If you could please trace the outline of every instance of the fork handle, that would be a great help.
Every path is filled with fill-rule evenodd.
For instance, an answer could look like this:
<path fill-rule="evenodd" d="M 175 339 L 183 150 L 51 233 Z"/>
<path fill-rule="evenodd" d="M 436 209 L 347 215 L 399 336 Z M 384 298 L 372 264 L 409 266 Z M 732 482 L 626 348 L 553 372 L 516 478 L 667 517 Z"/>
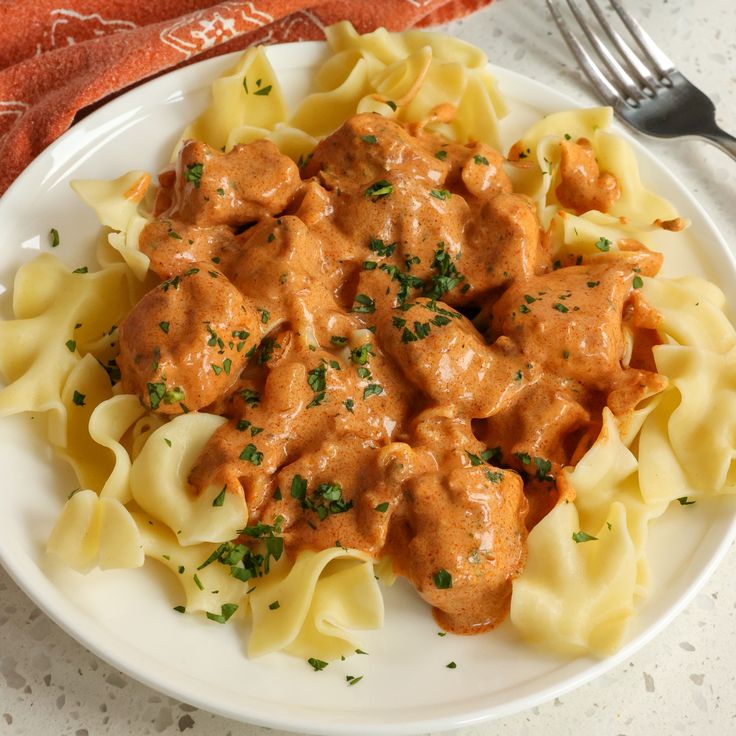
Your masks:
<path fill-rule="evenodd" d="M 703 138 L 731 156 L 736 161 L 736 138 L 727 133 L 718 127 L 714 125 L 712 129 L 706 132 L 700 134 Z"/>

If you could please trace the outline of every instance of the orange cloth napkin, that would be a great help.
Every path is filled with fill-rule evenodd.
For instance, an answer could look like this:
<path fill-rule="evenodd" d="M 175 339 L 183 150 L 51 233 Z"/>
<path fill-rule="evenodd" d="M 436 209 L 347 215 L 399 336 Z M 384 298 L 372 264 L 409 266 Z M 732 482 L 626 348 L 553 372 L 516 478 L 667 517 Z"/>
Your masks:
<path fill-rule="evenodd" d="M 0 193 L 4 192 L 30 161 L 74 122 L 89 106 L 149 78 L 186 63 L 255 44 L 323 38 L 323 27 L 342 19 L 350 19 L 361 33 L 383 26 L 394 31 L 445 22 L 478 9 L 492 0 L 261 0 L 212 3 L 205 0 L 66 0 L 60 8 L 57 0 L 0 0 L 4 22 L 0 26 L 0 161 Z"/>

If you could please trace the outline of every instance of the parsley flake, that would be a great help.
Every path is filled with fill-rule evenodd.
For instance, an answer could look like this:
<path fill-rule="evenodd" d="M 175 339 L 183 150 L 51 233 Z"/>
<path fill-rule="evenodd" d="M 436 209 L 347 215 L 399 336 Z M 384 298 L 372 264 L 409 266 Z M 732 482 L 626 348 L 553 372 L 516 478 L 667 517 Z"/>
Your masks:
<path fill-rule="evenodd" d="M 256 466 L 260 466 L 263 459 L 263 453 L 258 451 L 256 447 L 253 443 L 249 443 L 240 454 L 239 459 L 246 461 Z"/>
<path fill-rule="evenodd" d="M 452 575 L 443 568 L 441 568 L 433 574 L 432 578 L 436 588 L 441 589 L 448 589 L 452 588 Z"/>
<path fill-rule="evenodd" d="M 203 164 L 199 163 L 187 164 L 184 180 L 191 183 L 198 189 L 201 183 L 201 179 L 203 172 Z"/>
<path fill-rule="evenodd" d="M 365 197 L 374 201 L 389 196 L 393 190 L 393 185 L 385 179 L 382 179 L 367 188 L 364 193 Z"/>
<path fill-rule="evenodd" d="M 208 619 L 222 624 L 226 623 L 233 614 L 237 611 L 239 606 L 233 603 L 226 603 L 221 605 L 221 614 L 216 614 L 209 612 L 205 613 Z"/>
<path fill-rule="evenodd" d="M 575 543 L 582 543 L 590 541 L 597 541 L 598 538 L 587 533 L 583 531 L 572 532 L 572 538 Z"/>

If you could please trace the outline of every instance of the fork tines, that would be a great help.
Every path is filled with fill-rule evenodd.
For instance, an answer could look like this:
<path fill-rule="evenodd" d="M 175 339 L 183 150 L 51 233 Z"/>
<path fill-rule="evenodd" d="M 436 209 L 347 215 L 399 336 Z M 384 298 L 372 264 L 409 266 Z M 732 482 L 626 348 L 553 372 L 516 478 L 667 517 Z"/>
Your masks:
<path fill-rule="evenodd" d="M 658 88 L 671 87 L 672 83 L 668 76 L 676 70 L 674 64 L 655 43 L 637 21 L 628 13 L 619 0 L 609 0 L 612 6 L 638 47 L 638 53 L 627 43 L 613 26 L 595 0 L 585 0 L 597 22 L 598 31 L 594 28 L 574 0 L 566 0 L 569 9 L 608 72 L 604 74 L 599 65 L 574 33 L 560 10 L 560 0 L 547 0 L 547 4 L 566 42 L 602 98 L 611 106 L 624 101 L 636 108 L 642 100 L 656 96 Z M 619 55 L 619 59 L 609 49 L 611 43 Z"/>

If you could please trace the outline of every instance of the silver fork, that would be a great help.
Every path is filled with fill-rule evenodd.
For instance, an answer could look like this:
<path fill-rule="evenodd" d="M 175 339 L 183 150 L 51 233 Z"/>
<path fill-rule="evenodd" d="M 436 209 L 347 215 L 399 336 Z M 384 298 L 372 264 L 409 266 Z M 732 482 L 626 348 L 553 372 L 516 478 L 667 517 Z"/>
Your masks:
<path fill-rule="evenodd" d="M 612 107 L 618 116 L 633 129 L 651 136 L 665 138 L 692 136 L 703 138 L 721 149 L 736 160 L 736 139 L 718 127 L 715 118 L 715 106 L 709 98 L 678 71 L 673 63 L 632 16 L 625 9 L 619 0 L 610 0 L 611 5 L 620 18 L 639 49 L 638 54 L 613 27 L 595 0 L 586 0 L 602 31 L 618 52 L 620 59 L 611 52 L 598 31 L 593 28 L 573 0 L 567 0 L 567 5 L 602 63 L 603 69 L 574 34 L 560 11 L 558 0 L 545 0 L 567 44 L 604 102 Z"/>

